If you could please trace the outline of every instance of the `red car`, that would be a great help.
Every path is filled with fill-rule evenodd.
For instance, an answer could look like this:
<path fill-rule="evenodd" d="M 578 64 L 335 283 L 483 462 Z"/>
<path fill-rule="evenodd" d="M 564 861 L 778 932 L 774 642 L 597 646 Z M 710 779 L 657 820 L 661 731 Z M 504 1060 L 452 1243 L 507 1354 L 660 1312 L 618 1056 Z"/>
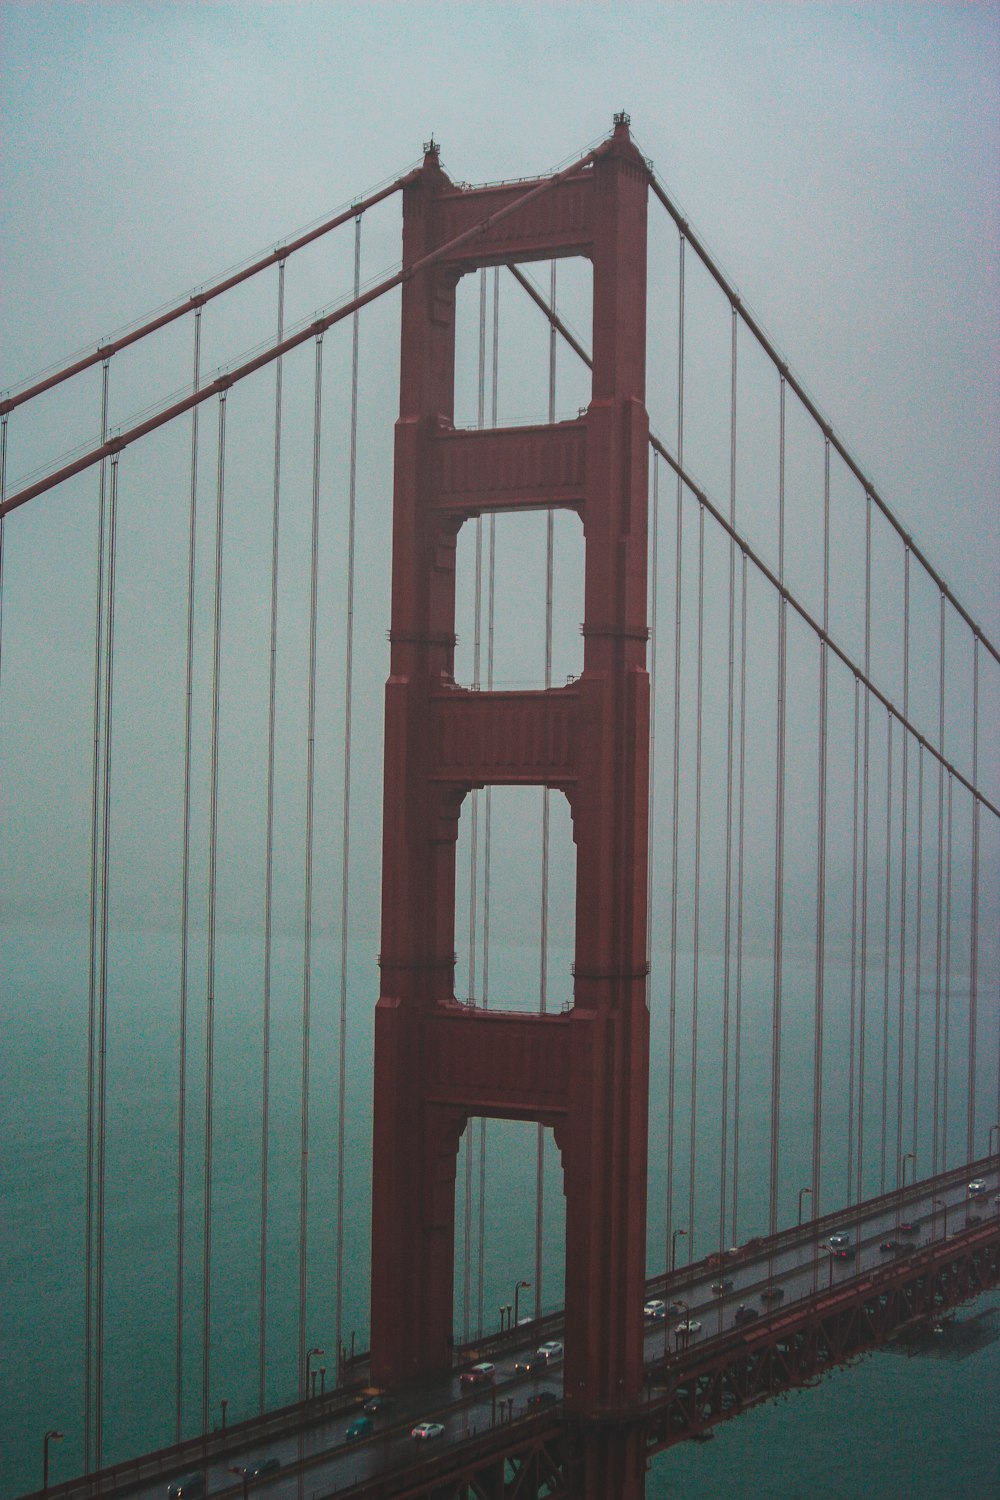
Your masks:
<path fill-rule="evenodd" d="M 488 1362 L 481 1362 L 460 1374 L 460 1383 L 464 1386 L 472 1386 L 491 1383 L 495 1377 L 495 1364 Z"/>

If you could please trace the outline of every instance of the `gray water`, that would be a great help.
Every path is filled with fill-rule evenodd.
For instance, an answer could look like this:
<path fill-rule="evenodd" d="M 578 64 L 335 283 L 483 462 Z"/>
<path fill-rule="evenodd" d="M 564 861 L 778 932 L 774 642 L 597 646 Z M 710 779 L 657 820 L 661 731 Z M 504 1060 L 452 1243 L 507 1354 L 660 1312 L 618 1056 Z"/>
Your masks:
<path fill-rule="evenodd" d="M 6 933 L 2 958 L 2 1192 L 0 1342 L 0 1496 L 16 1496 L 40 1484 L 42 1436 L 51 1427 L 66 1433 L 50 1454 L 53 1481 L 82 1470 L 87 1060 L 86 934 L 75 930 L 28 928 Z M 718 1428 L 711 1443 L 681 1445 L 654 1461 L 647 1495 L 845 1496 L 990 1497 L 1000 1482 L 996 1420 L 1000 1381 L 1000 1344 L 995 1342 L 959 1361 L 880 1353 L 806 1391 Z M 178 1004 L 176 935 L 115 932 L 108 991 L 104 1462 L 173 1440 L 177 1200 Z M 231 933 L 218 941 L 214 1047 L 210 1421 L 225 1397 L 230 1421 L 252 1413 L 258 1404 L 261 1018 L 259 942 Z M 276 941 L 274 952 L 269 1159 L 267 1404 L 294 1400 L 297 1387 L 302 946 L 299 938 Z M 469 1277 L 464 1275 L 465 1165 L 460 1159 L 455 1334 L 494 1328 L 517 1279 L 535 1280 L 535 1126 L 487 1122 L 484 1264 L 478 1266 L 478 1124 L 474 1128 Z M 322 1346 L 330 1372 L 336 1343 L 339 946 L 319 938 L 312 952 L 307 1343 Z M 719 966 L 703 959 L 701 967 L 695 1184 L 688 1182 L 691 975 L 682 961 L 677 978 L 677 1099 L 673 1226 L 689 1228 L 683 1249 L 701 1255 L 718 1241 L 721 1043 Z M 352 961 L 349 977 L 341 1338 L 367 1344 L 372 1015 L 378 977 L 374 957 Z M 188 1044 L 188 1150 L 183 1423 L 187 1434 L 200 1428 L 205 980 L 194 981 L 200 953 L 193 955 Z M 767 1227 L 769 965 L 749 958 L 744 988 L 739 1239 Z M 794 1221 L 798 1192 L 811 1175 L 812 982 L 805 966 L 786 979 L 780 1221 Z M 654 969 L 650 1145 L 650 1271 L 664 1265 L 667 993 Z M 839 1062 L 824 1082 L 824 1208 L 843 1200 L 846 1165 L 846 1093 Z M 562 1301 L 563 1216 L 557 1156 L 546 1143 L 542 1310 Z M 951 1059 L 949 1161 L 963 1156 L 965 1056 L 956 1044 Z M 869 1054 L 866 1123 L 877 1150 L 865 1169 L 865 1191 L 877 1191 L 881 1066 Z M 827 1043 L 833 1059 L 846 1024 L 849 984 L 833 973 L 827 997 Z M 494 965 L 494 994 L 530 990 L 529 958 L 509 953 Z M 989 1129 L 996 1045 L 983 1045 L 982 1135 Z M 881 1016 L 873 1000 L 872 1047 L 880 1043 Z M 904 1037 L 905 1075 L 912 1069 L 912 1049 Z M 535 1288 L 523 1294 L 522 1310 L 532 1312 Z"/>

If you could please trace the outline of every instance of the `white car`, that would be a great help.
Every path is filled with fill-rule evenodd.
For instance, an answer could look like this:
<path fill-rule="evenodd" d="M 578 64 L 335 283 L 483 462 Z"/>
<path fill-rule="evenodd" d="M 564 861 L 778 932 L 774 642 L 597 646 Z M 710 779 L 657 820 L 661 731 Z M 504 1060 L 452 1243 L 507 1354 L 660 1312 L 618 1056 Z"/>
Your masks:
<path fill-rule="evenodd" d="M 676 1326 L 675 1333 L 679 1336 L 685 1338 L 689 1336 L 700 1332 L 702 1325 L 700 1321 L 696 1319 L 688 1319 L 680 1323 Z"/>
<path fill-rule="evenodd" d="M 849 1232 L 845 1231 L 837 1231 L 828 1238 L 828 1245 L 833 1249 L 840 1249 L 849 1246 L 851 1242 L 851 1237 Z"/>
<path fill-rule="evenodd" d="M 666 1315 L 666 1302 L 658 1298 L 645 1302 L 643 1310 L 644 1318 L 651 1320 L 662 1320 Z"/>
<path fill-rule="evenodd" d="M 425 1421 L 417 1424 L 411 1431 L 411 1438 L 418 1440 L 426 1440 L 439 1437 L 444 1434 L 445 1429 L 442 1423 Z"/>
<path fill-rule="evenodd" d="M 968 1192 L 970 1197 L 977 1197 L 982 1194 L 985 1194 L 987 1190 L 987 1183 L 985 1179 L 981 1178 L 972 1179 L 968 1184 Z"/>
<path fill-rule="evenodd" d="M 538 1348 L 537 1353 L 543 1357 L 547 1362 L 551 1363 L 561 1358 L 563 1354 L 563 1344 L 558 1341 L 547 1341 Z"/>

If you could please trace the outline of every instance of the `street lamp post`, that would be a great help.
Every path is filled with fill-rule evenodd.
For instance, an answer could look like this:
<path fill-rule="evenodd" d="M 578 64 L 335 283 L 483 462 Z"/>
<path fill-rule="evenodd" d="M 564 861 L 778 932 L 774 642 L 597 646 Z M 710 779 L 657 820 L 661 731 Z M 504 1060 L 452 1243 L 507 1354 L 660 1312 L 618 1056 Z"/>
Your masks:
<path fill-rule="evenodd" d="M 321 1356 L 325 1354 L 325 1350 L 319 1346 L 315 1346 L 306 1351 L 305 1384 L 305 1396 L 307 1400 L 310 1395 L 311 1361 L 314 1356 Z"/>
<path fill-rule="evenodd" d="M 915 1162 L 915 1154 L 912 1152 L 907 1152 L 901 1157 L 900 1186 L 901 1191 L 905 1189 L 906 1183 L 906 1165 L 907 1161 Z"/>
<path fill-rule="evenodd" d="M 228 1465 L 226 1470 L 242 1479 L 243 1495 L 243 1500 L 248 1500 L 249 1484 L 249 1476 L 247 1466 L 240 1467 L 232 1465 Z"/>
<path fill-rule="evenodd" d="M 995 1131 L 1000 1138 L 1000 1123 L 990 1125 L 988 1143 L 988 1155 L 993 1155 L 993 1137 Z M 997 1144 L 1000 1145 L 1000 1139 Z"/>
<path fill-rule="evenodd" d="M 671 1273 L 675 1272 L 676 1262 L 676 1243 L 679 1236 L 687 1237 L 687 1232 L 685 1228 L 679 1228 L 674 1230 L 672 1235 L 671 1258 Z"/>
<path fill-rule="evenodd" d="M 226 1420 L 227 1414 L 228 1398 L 220 1398 L 221 1414 L 221 1429 L 224 1434 L 226 1430 Z"/>
<path fill-rule="evenodd" d="M 828 1254 L 829 1278 L 829 1288 L 832 1289 L 833 1284 L 834 1252 L 831 1246 L 825 1246 Z"/>
<path fill-rule="evenodd" d="M 531 1287 L 532 1283 L 527 1280 L 520 1280 L 515 1284 L 514 1293 L 513 1316 L 513 1325 L 516 1330 L 519 1323 L 519 1297 L 521 1289 L 527 1289 Z"/>
<path fill-rule="evenodd" d="M 43 1448 L 43 1483 L 42 1487 L 43 1493 L 47 1491 L 48 1485 L 49 1453 L 49 1441 L 62 1441 L 65 1435 L 60 1431 L 52 1429 L 44 1433 Z"/>
<path fill-rule="evenodd" d="M 799 1189 L 798 1202 L 798 1226 L 801 1227 L 802 1221 L 803 1198 L 807 1195 L 812 1196 L 812 1189 L 810 1185 Z"/>
<path fill-rule="evenodd" d="M 944 1232 L 943 1237 L 947 1239 L 947 1221 L 948 1205 L 946 1201 L 936 1198 L 932 1200 L 933 1206 L 940 1206 L 943 1210 L 943 1220 Z"/>

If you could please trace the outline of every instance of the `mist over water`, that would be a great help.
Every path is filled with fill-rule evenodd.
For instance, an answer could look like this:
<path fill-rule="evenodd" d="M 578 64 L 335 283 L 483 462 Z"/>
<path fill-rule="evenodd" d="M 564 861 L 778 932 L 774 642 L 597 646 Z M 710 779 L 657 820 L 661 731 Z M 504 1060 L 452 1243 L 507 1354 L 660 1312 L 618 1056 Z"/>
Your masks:
<path fill-rule="evenodd" d="M 42 1434 L 53 1426 L 67 1434 L 51 1455 L 53 1480 L 82 1471 L 87 1075 L 86 933 L 70 929 L 21 928 L 6 934 L 2 973 L 5 1023 L 2 1130 L 4 1181 L 0 1493 L 9 1498 L 39 1485 Z M 152 1449 L 173 1439 L 177 1224 L 179 1027 L 176 936 L 121 930 L 114 937 L 108 1001 L 105 1232 L 104 1461 Z M 983 1415 L 998 1392 L 1000 1353 L 996 1344 L 959 1365 L 882 1354 L 804 1394 L 722 1427 L 713 1443 L 674 1448 L 654 1462 L 647 1493 L 716 1496 L 739 1478 L 753 1495 L 859 1495 L 858 1478 L 868 1464 L 907 1495 L 986 1495 L 996 1450 L 983 1432 Z M 214 1030 L 210 1420 L 218 1420 L 223 1396 L 234 1421 L 258 1409 L 262 1034 L 259 941 L 231 934 L 219 937 Z M 276 1406 L 297 1395 L 302 942 L 284 937 L 272 949 L 266 1400 Z M 478 1265 L 480 1122 L 467 1130 L 457 1165 L 455 1337 L 495 1328 L 517 1280 L 535 1281 L 536 1126 L 488 1120 L 485 1127 L 484 1257 Z M 324 1348 L 328 1382 L 335 1368 L 340 946 L 319 938 L 312 953 L 308 1221 L 307 1340 Z M 721 961 L 702 959 L 694 1188 L 690 1183 L 690 976 L 678 965 L 673 1225 L 688 1229 L 680 1258 L 708 1253 L 720 1240 Z M 342 1340 L 367 1346 L 373 1012 L 379 973 L 373 956 L 349 966 L 343 1220 Z M 202 1221 L 204 1208 L 204 983 L 191 988 L 188 1026 L 183 1426 L 195 1433 L 201 1420 Z M 771 973 L 766 964 L 748 962 L 744 971 L 739 1241 L 767 1229 Z M 799 1188 L 809 1180 L 812 1145 L 812 990 L 805 968 L 787 975 L 779 1223 L 794 1222 Z M 650 1129 L 649 1272 L 665 1264 L 666 1035 L 669 1001 L 654 967 Z M 549 1138 L 545 1146 L 542 1310 L 562 1303 L 565 1219 L 558 1154 Z M 825 1094 L 823 1209 L 846 1200 L 845 1081 L 831 1075 Z M 512 950 L 497 955 L 496 996 L 531 992 L 536 955 Z M 965 1056 L 952 1049 L 954 1121 L 948 1160 L 963 1156 Z M 827 1046 L 837 1059 L 847 977 L 834 975 L 828 987 Z M 866 1116 L 879 1121 L 882 1067 L 869 1066 Z M 568 955 L 554 952 L 552 988 L 557 992 Z M 986 1047 L 981 1084 L 987 1113 L 990 1049 Z M 534 1312 L 534 1288 L 522 1293 L 521 1312 Z M 877 1158 L 864 1189 L 878 1190 Z M 848 1423 L 851 1444 L 834 1440 Z"/>

